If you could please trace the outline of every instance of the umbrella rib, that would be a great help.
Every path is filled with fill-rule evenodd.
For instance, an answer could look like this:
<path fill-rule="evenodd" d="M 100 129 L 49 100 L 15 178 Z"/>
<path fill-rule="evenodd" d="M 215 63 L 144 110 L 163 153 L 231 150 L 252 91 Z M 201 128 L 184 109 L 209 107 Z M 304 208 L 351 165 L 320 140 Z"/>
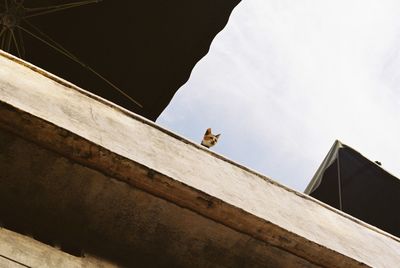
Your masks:
<path fill-rule="evenodd" d="M 2 37 L 0 43 L 1 41 L 0 47 L 1 45 L 1 49 L 5 51 L 4 44 L 5 37 L 4 36 Z"/>
<path fill-rule="evenodd" d="M 2 36 L 6 30 L 6 29 L 4 26 L 0 33 L 0 37 L 2 37 Z"/>
<path fill-rule="evenodd" d="M 18 27 L 17 30 L 18 38 L 20 42 L 20 43 L 22 58 L 26 57 L 25 56 L 25 48 L 23 36 L 20 29 Z"/>
<path fill-rule="evenodd" d="M 44 39 L 38 36 L 30 31 L 19 25 L 18 28 L 44 43 L 62 54 L 67 57 L 79 64 L 83 67 L 87 69 L 102 80 L 108 84 L 117 91 L 124 96 L 141 108 L 143 108 L 143 105 L 141 104 L 126 93 L 110 81 L 89 66 L 84 63 L 71 53 L 65 49 L 60 45 L 56 42 L 40 31 L 39 32 L 45 36 L 45 37 L 50 39 L 54 44 L 52 44 Z M 32 24 L 28 23 L 29 25 L 33 26 Z M 34 28 L 38 30 L 35 26 Z"/>
<path fill-rule="evenodd" d="M 38 8 L 26 8 L 27 13 L 34 12 L 38 12 L 36 13 L 32 13 L 25 16 L 23 17 L 25 18 L 29 18 L 47 14 L 64 10 L 89 4 L 96 3 L 100 2 L 100 0 L 90 0 L 86 1 L 83 1 L 59 5 L 50 6 Z"/>
<path fill-rule="evenodd" d="M 12 39 L 11 33 L 11 29 L 8 33 L 8 40 L 6 40 L 7 44 L 6 42 L 6 51 L 9 52 L 10 52 Z"/>
<path fill-rule="evenodd" d="M 6 32 L 6 28 L 3 28 L 2 32 L 1 45 L 1 49 L 4 50 L 5 50 L 5 49 L 4 45 L 5 47 Z"/>
<path fill-rule="evenodd" d="M 24 1 L 24 0 L 18 2 L 17 0 L 12 0 L 14 3 L 15 5 L 16 3 L 17 7 L 22 6 Z"/>
<path fill-rule="evenodd" d="M 19 25 L 18 28 L 35 38 L 51 47 L 59 52 L 63 54 L 69 58 L 70 58 L 73 60 L 75 60 L 73 57 L 72 59 L 70 55 L 61 49 L 50 43 L 37 35 L 33 33 L 27 29 Z"/>
<path fill-rule="evenodd" d="M 18 44 L 18 43 L 17 41 L 13 30 L 10 30 L 12 38 L 14 42 L 14 44 L 16 48 L 17 52 L 19 58 L 22 58 Z"/>
<path fill-rule="evenodd" d="M 121 94 L 134 103 L 141 108 L 143 108 L 143 105 L 137 101 L 135 100 L 121 89 L 114 84 L 103 76 L 96 71 L 90 67 L 86 65 L 87 66 L 83 66 L 86 68 L 101 79 L 108 84 L 113 88 L 119 92 Z"/>
<path fill-rule="evenodd" d="M 83 62 L 79 62 L 79 59 L 71 53 L 60 44 L 54 40 L 49 36 L 42 31 L 27 20 L 25 19 L 23 19 L 24 22 L 41 35 L 45 38 L 47 39 L 47 41 L 43 40 L 41 40 L 41 41 L 46 43 L 49 42 L 53 43 L 52 45 L 63 51 L 63 54 L 68 54 L 65 56 L 67 56 L 73 60 L 78 62 L 79 64 L 84 65 Z M 37 38 L 40 40 L 40 38 L 39 37 L 35 37 Z M 49 43 L 48 45 L 50 45 Z"/>
<path fill-rule="evenodd" d="M 26 8 L 28 12 L 29 11 L 41 11 L 51 9 L 55 9 L 67 7 L 73 7 L 77 6 L 84 5 L 88 4 L 101 2 L 101 0 L 87 0 L 85 1 L 74 2 L 58 5 L 54 5 L 42 7 L 32 8 Z"/>

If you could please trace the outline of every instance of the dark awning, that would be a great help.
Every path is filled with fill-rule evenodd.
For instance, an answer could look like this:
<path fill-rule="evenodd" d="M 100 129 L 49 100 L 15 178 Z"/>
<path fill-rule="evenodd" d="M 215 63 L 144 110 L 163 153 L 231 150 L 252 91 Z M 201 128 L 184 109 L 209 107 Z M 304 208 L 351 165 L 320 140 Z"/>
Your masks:
<path fill-rule="evenodd" d="M 386 171 L 378 164 L 368 159 L 352 148 L 338 141 L 336 141 L 304 192 L 319 200 L 392 234 L 400 237 L 400 215 L 398 212 L 398 207 L 400 203 L 400 180 Z"/>
<path fill-rule="evenodd" d="M 0 2 L 0 47 L 34 64 L 75 84 L 152 120 L 156 119 L 170 101 L 175 93 L 188 79 L 194 65 L 208 52 L 211 42 L 215 36 L 226 24 L 233 8 L 241 1 L 239 0 L 216 1 L 212 0 L 194 1 L 190 0 L 146 1 L 107 0 L 100 1 L 92 0 L 85 1 L 73 0 L 5 0 Z M 76 63 L 73 59 L 74 56 L 115 85 L 141 104 L 143 108 L 139 107 L 92 72 Z M 69 58 L 61 53 L 60 49 L 70 52 Z"/>

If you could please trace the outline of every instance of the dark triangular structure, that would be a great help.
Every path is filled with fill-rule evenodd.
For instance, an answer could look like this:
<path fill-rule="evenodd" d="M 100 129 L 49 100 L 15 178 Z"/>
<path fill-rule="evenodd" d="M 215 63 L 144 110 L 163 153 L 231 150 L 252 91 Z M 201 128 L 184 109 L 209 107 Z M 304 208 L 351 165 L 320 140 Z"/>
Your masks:
<path fill-rule="evenodd" d="M 336 141 L 304 192 L 319 200 L 392 234 L 400 237 L 400 214 L 397 207 L 400 202 L 400 180 L 386 171 L 377 164 L 368 159 L 355 150 L 339 141 Z"/>

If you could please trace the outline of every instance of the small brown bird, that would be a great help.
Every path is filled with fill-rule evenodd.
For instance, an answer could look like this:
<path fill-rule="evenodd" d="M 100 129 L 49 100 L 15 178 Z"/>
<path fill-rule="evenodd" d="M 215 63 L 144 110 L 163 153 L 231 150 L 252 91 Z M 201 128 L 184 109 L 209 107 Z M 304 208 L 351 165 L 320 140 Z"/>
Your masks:
<path fill-rule="evenodd" d="M 202 145 L 208 148 L 209 148 L 215 145 L 218 141 L 220 134 L 215 135 L 211 133 L 211 128 L 208 128 L 205 133 L 202 141 L 201 144 Z"/>

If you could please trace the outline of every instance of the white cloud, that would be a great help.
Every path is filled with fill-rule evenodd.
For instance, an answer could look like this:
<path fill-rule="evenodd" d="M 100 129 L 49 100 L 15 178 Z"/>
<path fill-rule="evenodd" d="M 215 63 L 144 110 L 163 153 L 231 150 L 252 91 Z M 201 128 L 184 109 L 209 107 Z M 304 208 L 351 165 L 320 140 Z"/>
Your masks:
<path fill-rule="evenodd" d="M 259 171 L 272 178 L 298 190 L 303 190 L 337 137 L 373 160 L 380 160 L 388 171 L 400 177 L 400 129 L 398 117 L 400 113 L 400 94 L 397 89 L 400 85 L 400 2 L 393 0 L 334 1 L 322 0 L 248 0 L 242 2 L 234 11 L 227 26 L 215 39 L 208 55 L 197 64 L 190 79 L 178 92 L 171 103 L 158 120 L 159 123 L 197 142 L 207 127 L 212 127 L 218 132 L 222 132 L 220 144 L 215 147 L 215 151 Z"/>

